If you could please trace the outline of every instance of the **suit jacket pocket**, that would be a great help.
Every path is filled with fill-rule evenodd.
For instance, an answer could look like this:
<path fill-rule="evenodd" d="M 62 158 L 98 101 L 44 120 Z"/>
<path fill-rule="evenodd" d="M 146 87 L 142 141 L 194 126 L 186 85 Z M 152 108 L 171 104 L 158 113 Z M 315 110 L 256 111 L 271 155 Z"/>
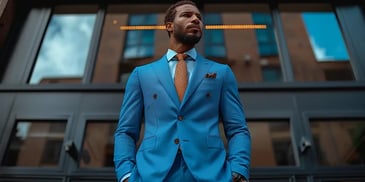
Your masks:
<path fill-rule="evenodd" d="M 220 136 L 208 136 L 207 139 L 207 144 L 208 148 L 220 148 L 218 149 L 224 148 L 224 146 L 222 140 Z"/>
<path fill-rule="evenodd" d="M 151 137 L 144 138 L 139 148 L 139 151 L 142 151 L 152 149 L 155 147 L 156 143 L 156 136 L 149 136 Z"/>

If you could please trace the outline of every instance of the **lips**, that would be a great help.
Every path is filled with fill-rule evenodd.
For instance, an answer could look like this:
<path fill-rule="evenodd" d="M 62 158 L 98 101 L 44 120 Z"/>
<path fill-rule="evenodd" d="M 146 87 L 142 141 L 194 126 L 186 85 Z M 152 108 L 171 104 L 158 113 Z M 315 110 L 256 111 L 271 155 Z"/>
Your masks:
<path fill-rule="evenodd" d="M 201 31 L 201 30 L 200 26 L 188 26 L 187 29 L 190 30 L 195 31 L 193 32 L 197 31 Z"/>

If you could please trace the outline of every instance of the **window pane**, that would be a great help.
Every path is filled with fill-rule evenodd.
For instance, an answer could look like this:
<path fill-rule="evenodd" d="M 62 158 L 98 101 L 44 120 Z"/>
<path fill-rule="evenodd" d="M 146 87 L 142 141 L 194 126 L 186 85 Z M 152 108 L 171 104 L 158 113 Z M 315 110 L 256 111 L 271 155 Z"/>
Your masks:
<path fill-rule="evenodd" d="M 113 159 L 114 151 L 114 133 L 117 127 L 117 121 L 103 120 L 105 121 L 89 121 L 86 127 L 86 131 L 83 142 L 83 146 L 81 154 L 80 165 L 81 168 L 91 168 L 110 167 L 114 167 Z M 144 127 L 144 123 L 142 123 L 141 128 L 140 137 L 139 141 L 137 141 L 136 145 L 137 149 L 140 145 L 143 137 Z"/>
<path fill-rule="evenodd" d="M 80 167 L 113 167 L 114 165 L 113 161 L 114 139 L 114 133 L 118 122 L 93 121 L 87 123 L 85 136 L 83 142 L 83 146 L 81 156 Z"/>
<path fill-rule="evenodd" d="M 290 56 L 292 63 L 296 80 L 301 81 L 329 81 L 350 80 L 354 80 L 352 69 L 350 64 L 347 50 L 337 21 L 334 13 L 331 8 L 324 5 L 323 8 L 313 10 L 310 8 L 306 8 L 298 12 L 289 11 L 290 7 L 282 6 L 281 17 L 283 21 L 284 29 L 285 34 Z"/>
<path fill-rule="evenodd" d="M 204 30 L 204 35 L 203 35 L 205 51 L 205 56 L 210 57 L 213 59 L 217 57 L 222 58 L 226 58 L 226 50 L 225 43 L 224 34 L 223 30 L 214 30 L 206 29 L 208 30 Z M 222 25 L 222 18 L 221 14 L 217 13 L 205 13 L 203 19 L 204 17 L 204 24 L 209 25 Z"/>
<path fill-rule="evenodd" d="M 147 30 L 142 32 L 143 34 L 141 38 L 142 38 L 141 42 L 142 40 L 141 44 L 146 45 L 148 45 L 153 46 L 154 42 L 154 31 L 152 30 Z"/>
<path fill-rule="evenodd" d="M 273 67 L 267 66 L 266 68 L 264 65 L 262 69 L 263 73 L 263 80 L 267 82 L 271 82 L 280 81 L 282 79 L 281 75 L 281 71 L 279 67 Z"/>
<path fill-rule="evenodd" d="M 127 62 L 130 59 L 138 59 L 142 58 L 151 57 L 153 56 L 153 51 L 147 51 L 145 50 L 150 48 L 149 47 L 153 46 L 154 36 L 155 30 L 128 30 L 127 35 L 125 46 L 124 56 L 124 60 L 121 61 Z M 128 18 L 129 18 L 129 25 L 137 26 L 156 25 L 157 20 L 157 16 L 154 14 L 130 14 Z M 137 54 L 131 54 L 128 52 L 131 44 L 133 47 L 137 48 Z M 132 37 L 128 37 L 131 36 L 132 34 Z"/>
<path fill-rule="evenodd" d="M 226 52 L 224 51 L 226 51 L 224 47 L 217 45 L 211 45 L 210 47 L 206 47 L 205 52 L 206 50 L 206 54 L 211 56 L 214 57 L 223 57 L 223 59 L 226 55 Z"/>
<path fill-rule="evenodd" d="M 290 129 L 289 122 L 285 121 L 260 121 L 257 120 L 253 121 L 248 121 L 248 127 L 250 131 L 251 135 L 252 148 L 251 149 L 251 167 L 264 167 L 287 166 L 294 166 L 295 164 L 293 148 L 291 140 Z M 221 135 L 224 141 L 225 146 L 227 147 L 227 142 L 224 135 L 222 122 L 220 126 Z"/>
<path fill-rule="evenodd" d="M 251 132 L 252 148 L 251 167 L 264 167 L 287 166 L 294 166 L 295 162 L 293 152 L 293 148 L 291 140 L 290 124 L 286 121 L 278 121 L 248 121 L 248 126 Z"/>
<path fill-rule="evenodd" d="M 49 24 L 37 58 L 35 64 L 29 83 L 31 84 L 54 83 L 64 82 L 69 83 L 80 83 L 83 77 L 92 34 L 96 16 L 95 14 L 76 14 L 54 13 L 52 16 Z"/>
<path fill-rule="evenodd" d="M 13 129 L 9 145 L 6 151 L 5 157 L 3 161 L 3 165 L 8 166 L 15 166 L 48 167 L 56 167 L 58 166 L 64 140 L 65 129 L 66 127 L 66 122 L 54 121 L 48 121 L 50 122 L 42 121 L 18 121 L 15 128 Z"/>
<path fill-rule="evenodd" d="M 339 28 L 336 18 L 333 12 L 303 12 L 302 17 L 307 33 L 310 38 L 310 42 L 317 61 L 321 62 L 326 61 L 348 61 L 349 58 L 347 52 L 342 35 Z M 321 26 L 325 24 L 327 26 Z"/>
<path fill-rule="evenodd" d="M 221 36 L 223 41 L 223 48 L 218 49 L 218 51 L 223 50 L 226 55 L 218 60 L 219 61 L 230 65 L 235 75 L 238 82 L 256 82 L 277 81 L 282 81 L 281 68 L 276 44 L 276 40 L 274 35 L 272 19 L 268 5 L 258 4 L 208 4 L 204 7 L 205 13 L 214 15 L 217 14 L 221 16 L 221 24 L 226 25 L 228 29 L 216 29 L 222 32 Z M 280 76 L 270 79 L 264 78 L 264 76 L 270 76 L 264 73 L 264 67 L 278 67 Z M 210 29 L 202 38 L 213 46 L 215 46 L 215 41 L 219 41 L 218 36 L 213 33 Z M 216 53 L 217 49 L 207 48 L 205 47 L 207 55 L 211 54 L 214 55 L 220 53 Z M 245 28 L 229 29 L 229 25 L 240 25 Z M 253 27 L 252 25 L 264 25 L 266 28 Z M 215 17 L 211 18 L 213 22 Z"/>
<path fill-rule="evenodd" d="M 311 120 L 310 125 L 317 155 L 320 165 L 327 166 L 333 166 L 356 165 L 365 165 L 365 120 Z"/>

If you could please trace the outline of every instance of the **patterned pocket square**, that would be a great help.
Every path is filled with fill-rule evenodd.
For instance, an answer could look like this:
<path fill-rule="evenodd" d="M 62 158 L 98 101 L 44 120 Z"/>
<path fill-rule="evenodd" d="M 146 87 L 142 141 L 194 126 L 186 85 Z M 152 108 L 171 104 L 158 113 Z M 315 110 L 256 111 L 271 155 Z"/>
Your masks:
<path fill-rule="evenodd" d="M 207 73 L 205 76 L 205 78 L 214 78 L 212 79 L 216 78 L 216 75 L 218 74 L 214 73 Z"/>

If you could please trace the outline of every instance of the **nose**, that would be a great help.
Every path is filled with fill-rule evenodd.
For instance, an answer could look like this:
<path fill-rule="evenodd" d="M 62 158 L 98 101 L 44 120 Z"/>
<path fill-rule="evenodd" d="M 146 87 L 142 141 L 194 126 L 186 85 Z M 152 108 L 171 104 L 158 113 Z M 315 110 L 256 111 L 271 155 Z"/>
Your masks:
<path fill-rule="evenodd" d="M 192 18 L 192 22 L 195 24 L 200 24 L 201 20 L 200 19 L 197 15 L 194 14 Z"/>

